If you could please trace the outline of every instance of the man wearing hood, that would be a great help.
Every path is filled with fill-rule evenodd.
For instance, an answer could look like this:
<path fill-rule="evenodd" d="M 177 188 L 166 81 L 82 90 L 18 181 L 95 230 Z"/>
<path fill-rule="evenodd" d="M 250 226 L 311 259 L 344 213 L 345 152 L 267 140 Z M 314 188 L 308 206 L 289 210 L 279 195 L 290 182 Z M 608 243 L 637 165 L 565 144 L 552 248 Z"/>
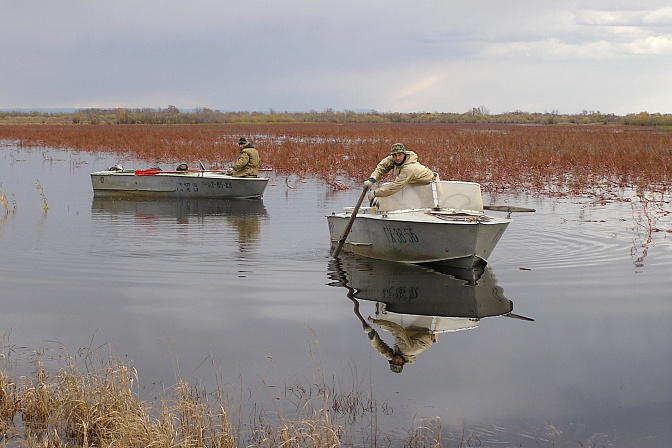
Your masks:
<path fill-rule="evenodd" d="M 365 324 L 363 328 L 370 340 L 372 346 L 384 357 L 388 360 L 391 371 L 395 373 L 401 373 L 405 364 L 410 364 L 415 362 L 418 354 L 422 352 L 437 342 L 437 334 L 421 328 L 416 329 L 410 328 L 405 328 L 394 322 L 382 319 L 374 319 L 370 316 L 366 319 L 393 334 L 394 340 L 394 347 L 392 348 L 383 341 L 378 334 L 369 324 Z"/>
<path fill-rule="evenodd" d="M 243 137 L 241 137 L 238 142 L 240 152 L 237 160 L 233 167 L 229 168 L 225 173 L 234 177 L 257 177 L 260 164 L 260 156 L 254 146 Z"/>
<path fill-rule="evenodd" d="M 418 162 L 418 157 L 415 152 L 406 150 L 402 143 L 394 143 L 391 148 L 390 155 L 386 157 L 381 161 L 365 183 L 365 186 L 369 188 L 376 182 L 385 176 L 389 171 L 393 170 L 396 176 L 395 180 L 380 187 L 369 194 L 369 198 L 372 202 L 376 197 L 384 197 L 389 196 L 399 191 L 406 185 L 410 183 L 427 183 L 435 180 L 439 180 L 438 175 Z"/>

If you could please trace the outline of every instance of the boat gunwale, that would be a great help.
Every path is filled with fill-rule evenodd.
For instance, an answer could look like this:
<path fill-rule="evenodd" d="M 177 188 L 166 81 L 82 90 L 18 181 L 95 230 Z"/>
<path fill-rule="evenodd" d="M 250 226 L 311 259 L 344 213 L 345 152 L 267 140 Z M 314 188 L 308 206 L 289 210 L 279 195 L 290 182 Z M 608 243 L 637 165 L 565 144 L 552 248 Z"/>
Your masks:
<path fill-rule="evenodd" d="M 361 208 L 355 219 L 368 219 L 398 221 L 408 222 L 410 221 L 425 224 L 455 223 L 464 224 L 477 224 L 512 223 L 511 218 L 490 215 L 480 211 L 453 209 L 442 209 L 438 210 L 430 208 L 414 209 L 405 209 L 385 211 L 379 211 L 368 207 L 366 208 Z M 343 212 L 338 214 L 334 213 L 328 216 L 344 218 L 348 218 L 352 216 L 353 207 L 345 207 Z M 430 217 L 431 220 L 403 219 L 401 217 Z"/>
<path fill-rule="evenodd" d="M 161 177 L 177 177 L 200 178 L 213 178 L 217 179 L 221 178 L 251 181 L 267 181 L 270 179 L 266 177 L 237 177 L 226 174 L 220 171 L 204 170 L 172 171 L 159 171 L 150 175 L 138 175 L 135 170 L 112 171 L 107 170 L 103 171 L 93 172 L 89 176 L 105 176 L 112 177 L 116 176 L 123 177 L 141 177 L 145 178 L 158 176 Z"/>

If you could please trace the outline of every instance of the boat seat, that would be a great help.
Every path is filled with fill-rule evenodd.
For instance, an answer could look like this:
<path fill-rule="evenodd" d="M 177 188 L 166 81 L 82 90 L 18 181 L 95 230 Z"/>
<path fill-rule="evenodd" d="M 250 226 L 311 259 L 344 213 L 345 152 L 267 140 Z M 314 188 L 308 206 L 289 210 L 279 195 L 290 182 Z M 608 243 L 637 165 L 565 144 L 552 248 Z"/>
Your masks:
<path fill-rule="evenodd" d="M 471 182 L 449 181 L 436 181 L 423 184 L 408 184 L 398 192 L 390 196 L 377 198 L 379 211 L 385 211 L 411 209 L 432 209 L 437 207 L 443 209 L 452 209 L 482 212 L 483 207 L 480 184 Z M 434 190 L 436 190 L 436 201 L 435 199 Z"/>

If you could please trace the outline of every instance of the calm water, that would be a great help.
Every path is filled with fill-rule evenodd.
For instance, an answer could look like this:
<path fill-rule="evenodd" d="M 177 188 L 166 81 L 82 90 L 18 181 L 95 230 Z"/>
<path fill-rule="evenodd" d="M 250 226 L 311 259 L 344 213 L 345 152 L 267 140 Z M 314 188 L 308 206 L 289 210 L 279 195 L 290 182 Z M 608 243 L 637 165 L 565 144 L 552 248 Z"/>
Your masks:
<path fill-rule="evenodd" d="M 183 378 L 209 384 L 215 364 L 225 382 L 248 391 L 260 389 L 260 381 L 275 382 L 280 388 L 303 381 L 310 386 L 316 362 L 331 382 L 370 393 L 378 406 L 376 427 L 394 440 L 404 440 L 416 419 L 440 417 L 445 446 L 457 446 L 463 431 L 481 446 L 557 446 L 577 440 L 585 446 L 667 447 L 672 439 L 672 279 L 672 217 L 669 203 L 611 202 L 603 205 L 588 198 L 558 199 L 498 196 L 496 202 L 537 208 L 536 214 L 517 214 L 493 253 L 487 270 L 475 285 L 438 272 L 345 257 L 338 263 L 331 260 L 325 215 L 356 203 L 360 189 L 333 193 L 321 182 L 273 176 L 262 201 L 118 201 L 94 198 L 88 174 L 120 162 L 127 168 L 145 168 L 148 164 L 109 156 L 43 149 L 18 149 L 7 144 L 0 148 L 0 192 L 8 202 L 9 214 L 0 209 L 0 326 L 6 363 L 20 372 L 30 349 L 40 349 L 57 359 L 65 350 L 76 357 L 81 349 L 113 344 L 119 357 L 137 367 L 147 401 L 158 388 L 174 384 L 174 361 L 177 357 Z M 389 316 L 436 309 L 434 325 L 474 328 L 439 334 L 437 341 L 399 374 L 391 373 L 387 361 L 373 349 L 359 321 L 385 308 Z M 534 319 L 529 321 L 499 315 L 512 301 L 514 314 Z M 473 322 L 467 317 L 476 309 L 496 315 Z M 37 181 L 41 186 L 49 210 L 45 213 Z M 377 327 L 382 338 L 392 345 L 391 335 Z"/>

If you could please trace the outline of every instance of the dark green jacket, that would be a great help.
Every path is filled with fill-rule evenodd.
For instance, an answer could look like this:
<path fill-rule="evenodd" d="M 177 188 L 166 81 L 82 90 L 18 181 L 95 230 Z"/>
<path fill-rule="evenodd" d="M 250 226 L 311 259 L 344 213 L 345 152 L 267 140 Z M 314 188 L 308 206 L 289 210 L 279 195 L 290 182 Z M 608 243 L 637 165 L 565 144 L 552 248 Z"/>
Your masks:
<path fill-rule="evenodd" d="M 253 145 L 248 143 L 248 144 L 242 147 L 238 158 L 232 169 L 233 171 L 232 176 L 237 177 L 257 177 L 260 164 L 260 157 L 257 150 L 255 149 Z"/>

